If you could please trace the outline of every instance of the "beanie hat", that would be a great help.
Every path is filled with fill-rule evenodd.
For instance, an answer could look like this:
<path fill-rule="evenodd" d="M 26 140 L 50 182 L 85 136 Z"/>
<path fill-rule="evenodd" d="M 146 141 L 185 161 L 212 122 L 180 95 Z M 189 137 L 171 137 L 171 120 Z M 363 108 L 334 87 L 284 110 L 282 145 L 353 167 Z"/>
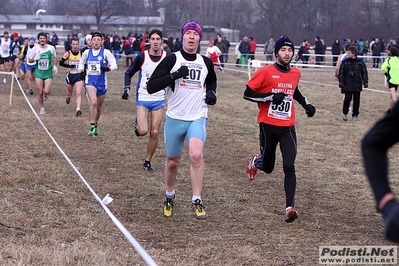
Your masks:
<path fill-rule="evenodd" d="M 183 39 L 183 35 L 189 30 L 193 30 L 197 32 L 198 33 L 200 37 L 200 42 L 202 39 L 202 30 L 201 26 L 198 22 L 194 21 L 187 21 L 183 26 L 181 32 L 181 39 Z"/>
<path fill-rule="evenodd" d="M 295 48 L 293 43 L 288 36 L 281 36 L 275 43 L 275 52 L 274 50 L 275 55 L 276 55 L 282 46 L 290 46 L 292 49 L 294 54 L 294 50 Z"/>
<path fill-rule="evenodd" d="M 14 38 L 18 38 L 18 36 L 19 36 L 17 32 L 14 32 L 13 36 Z"/>
<path fill-rule="evenodd" d="M 32 41 L 36 41 L 36 38 L 33 36 L 32 35 L 29 39 L 29 41 L 34 40 Z"/>

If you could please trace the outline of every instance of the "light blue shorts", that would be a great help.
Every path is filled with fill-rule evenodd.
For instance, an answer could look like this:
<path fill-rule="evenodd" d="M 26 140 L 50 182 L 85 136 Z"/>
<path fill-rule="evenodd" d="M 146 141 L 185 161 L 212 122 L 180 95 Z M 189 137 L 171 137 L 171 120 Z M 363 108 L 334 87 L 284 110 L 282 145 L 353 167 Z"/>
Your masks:
<path fill-rule="evenodd" d="M 207 125 L 208 119 L 203 117 L 193 121 L 187 121 L 176 119 L 171 118 L 166 116 L 164 128 L 164 137 L 166 153 L 167 157 L 174 157 L 178 156 L 182 153 L 184 141 L 187 136 L 188 141 L 193 137 L 200 138 L 205 144 L 206 138 Z"/>
<path fill-rule="evenodd" d="M 165 102 L 164 100 L 159 100 L 161 101 L 137 101 L 137 106 L 141 106 L 147 109 L 149 112 L 164 108 Z"/>

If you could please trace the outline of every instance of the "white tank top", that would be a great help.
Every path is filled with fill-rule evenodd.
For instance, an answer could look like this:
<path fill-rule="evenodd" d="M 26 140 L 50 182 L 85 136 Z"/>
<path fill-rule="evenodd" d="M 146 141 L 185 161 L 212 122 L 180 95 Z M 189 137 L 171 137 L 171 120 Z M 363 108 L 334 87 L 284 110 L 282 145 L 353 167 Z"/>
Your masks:
<path fill-rule="evenodd" d="M 208 69 L 201 55 L 196 53 L 196 61 L 186 61 L 179 51 L 175 53 L 176 57 L 176 62 L 170 73 L 177 71 L 182 66 L 187 66 L 189 70 L 189 76 L 185 78 L 180 78 L 175 81 L 174 93 L 170 88 L 167 89 L 168 105 L 167 111 L 166 113 L 169 117 L 186 121 L 192 121 L 208 115 L 208 107 L 205 101 L 205 88 L 204 86 L 205 80 L 208 74 Z"/>
<path fill-rule="evenodd" d="M 138 99 L 138 101 L 161 101 L 165 99 L 165 90 L 161 90 L 153 94 L 149 94 L 147 91 L 147 83 L 156 67 L 162 60 L 166 56 L 166 52 L 162 51 L 161 58 L 156 62 L 152 61 L 148 50 L 144 50 L 144 59 L 143 63 L 139 72 L 139 76 L 138 83 L 136 87 L 136 91 Z"/>
<path fill-rule="evenodd" d="M 0 56 L 3 58 L 8 58 L 10 55 L 10 47 L 11 39 L 6 40 L 3 38 L 1 38 L 0 51 Z"/>
<path fill-rule="evenodd" d="M 27 49 L 26 60 L 26 64 L 33 66 L 34 66 L 36 65 L 36 61 L 35 61 L 32 63 L 29 62 L 29 58 L 33 58 L 34 56 L 34 54 L 32 54 L 32 49 L 37 45 L 34 45 L 31 49 L 29 44 L 26 48 Z"/>

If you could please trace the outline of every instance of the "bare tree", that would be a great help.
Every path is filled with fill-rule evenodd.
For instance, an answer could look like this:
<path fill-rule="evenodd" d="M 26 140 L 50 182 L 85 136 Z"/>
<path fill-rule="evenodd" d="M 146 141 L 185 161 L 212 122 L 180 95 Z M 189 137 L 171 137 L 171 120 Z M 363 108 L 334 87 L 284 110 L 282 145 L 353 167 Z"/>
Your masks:
<path fill-rule="evenodd" d="M 0 13 L 1 15 L 5 15 L 10 14 L 11 6 L 11 2 L 13 1 L 9 0 L 4 0 L 0 1 Z"/>
<path fill-rule="evenodd" d="M 397 32 L 398 19 L 399 11 L 398 13 L 399 5 L 399 1 L 397 0 L 383 0 L 378 7 L 379 15 L 379 20 L 381 29 L 384 34 L 385 35 L 389 35 L 387 36 L 392 37 L 395 31 Z"/>
<path fill-rule="evenodd" d="M 3 7 L 1 7 L 1 5 L 5 4 L 7 9 L 7 5 L 12 5 L 12 10 L 18 10 L 18 14 L 22 14 L 31 15 L 35 14 L 37 10 L 42 9 L 46 9 L 47 4 L 47 0 L 19 0 L 15 1 L 7 0 L 2 0 L 0 4 L 0 9 L 2 11 L 3 11 Z"/>
<path fill-rule="evenodd" d="M 93 15 L 96 20 L 96 25 L 99 31 L 102 31 L 104 23 L 113 19 L 113 16 L 120 16 L 122 9 L 128 7 L 124 1 L 114 0 L 87 0 L 85 1 L 73 0 L 69 2 L 72 7 L 73 5 L 79 8 L 79 11 L 77 11 L 77 14 L 82 15 Z"/>
<path fill-rule="evenodd" d="M 273 1 L 275 0 L 256 0 L 256 9 L 258 10 L 259 18 L 256 22 L 257 25 L 262 25 L 263 27 L 258 28 L 265 37 L 264 40 L 266 40 L 266 36 L 274 35 L 278 36 L 283 34 L 286 35 L 294 36 L 294 28 L 296 23 L 301 23 L 301 16 L 302 14 L 299 8 L 300 5 L 295 1 L 287 0 Z"/>
<path fill-rule="evenodd" d="M 47 11 L 49 14 L 58 15 L 66 15 L 75 14 L 77 11 L 74 5 L 71 5 L 71 1 L 69 0 L 52 0 L 54 1 L 49 1 L 47 7 L 46 6 Z"/>
<path fill-rule="evenodd" d="M 288 35 L 297 42 L 305 38 L 309 39 L 317 35 L 327 38 L 348 37 L 352 39 L 360 38 L 383 37 L 390 38 L 399 35 L 397 29 L 399 22 L 399 0 L 346 0 L 244 0 L 109 0 L 7 0 L 1 0 L 0 5 L 0 14 L 12 14 L 11 10 L 18 10 L 18 14 L 34 14 L 39 9 L 47 9 L 46 15 L 93 15 L 96 19 L 97 28 L 101 31 L 103 23 L 111 21 L 116 16 L 157 16 L 159 7 L 165 8 L 165 27 L 175 32 L 180 30 L 182 24 L 189 20 L 196 20 L 202 24 L 216 27 L 236 29 L 243 35 L 253 36 L 259 42 L 266 41 L 271 34 L 277 37 L 283 34 Z M 132 20 L 132 29 L 136 23 Z"/>

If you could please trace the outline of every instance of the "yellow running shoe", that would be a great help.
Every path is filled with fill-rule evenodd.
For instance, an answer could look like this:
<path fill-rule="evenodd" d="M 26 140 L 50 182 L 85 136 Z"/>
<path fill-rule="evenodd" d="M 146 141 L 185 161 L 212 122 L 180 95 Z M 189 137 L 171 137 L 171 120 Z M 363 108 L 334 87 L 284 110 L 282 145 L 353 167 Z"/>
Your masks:
<path fill-rule="evenodd" d="M 205 206 L 204 208 L 202 200 L 198 199 L 197 199 L 193 202 L 192 203 L 192 210 L 194 211 L 196 219 L 206 219 Z"/>
<path fill-rule="evenodd" d="M 171 217 L 173 214 L 173 203 L 174 199 L 171 199 L 166 197 L 163 205 L 163 213 L 165 217 Z"/>

